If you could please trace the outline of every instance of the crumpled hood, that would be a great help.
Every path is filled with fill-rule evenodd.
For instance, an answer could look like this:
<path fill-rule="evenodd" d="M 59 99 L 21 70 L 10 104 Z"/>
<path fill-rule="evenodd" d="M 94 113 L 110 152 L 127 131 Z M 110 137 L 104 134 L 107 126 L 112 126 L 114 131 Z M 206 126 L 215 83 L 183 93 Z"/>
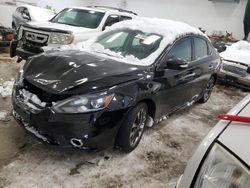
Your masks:
<path fill-rule="evenodd" d="M 44 53 L 35 57 L 26 65 L 25 64 L 24 77 L 25 79 L 34 85 L 48 92 L 56 94 L 78 94 L 96 90 L 100 90 L 106 88 L 122 83 L 129 81 L 138 79 L 143 76 L 144 71 L 145 67 L 128 64 L 106 58 L 100 57 L 89 53 L 76 50 L 69 51 L 61 51 Z"/>
<path fill-rule="evenodd" d="M 73 32 L 71 33 L 76 34 L 82 32 L 87 32 L 85 33 L 92 32 L 93 30 L 93 29 L 81 27 L 72 26 L 64 24 L 53 23 L 51 22 L 45 21 L 43 22 L 29 22 L 28 25 L 35 27 L 41 28 L 52 29 L 52 30 L 54 29 L 66 31 Z"/>

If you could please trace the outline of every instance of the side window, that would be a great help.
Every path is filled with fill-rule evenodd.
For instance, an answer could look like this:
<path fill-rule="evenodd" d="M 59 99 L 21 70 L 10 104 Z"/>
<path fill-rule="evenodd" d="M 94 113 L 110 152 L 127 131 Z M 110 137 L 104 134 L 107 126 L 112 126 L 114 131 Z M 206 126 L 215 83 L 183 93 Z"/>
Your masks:
<path fill-rule="evenodd" d="M 24 8 L 21 12 L 22 17 L 23 19 L 30 20 L 30 16 L 29 12 L 27 8 Z"/>
<path fill-rule="evenodd" d="M 207 42 L 205 40 L 198 38 L 194 38 L 194 49 L 195 59 L 200 59 L 207 56 L 208 54 L 208 49 Z"/>
<path fill-rule="evenodd" d="M 23 15 L 22 14 L 24 10 L 24 8 L 23 7 L 19 7 L 18 9 L 17 7 L 17 12 L 19 15 Z"/>
<path fill-rule="evenodd" d="M 131 20 L 133 18 L 126 16 L 121 16 L 120 21 Z"/>
<path fill-rule="evenodd" d="M 116 23 L 119 22 L 119 16 L 117 15 L 110 15 L 107 19 L 105 23 L 104 27 L 109 26 L 111 26 Z"/>
<path fill-rule="evenodd" d="M 189 38 L 185 39 L 183 39 L 174 44 L 174 46 L 173 46 L 168 54 L 169 57 L 172 56 L 178 59 L 180 59 L 186 61 L 191 61 L 192 59 L 192 54 L 191 39 Z"/>

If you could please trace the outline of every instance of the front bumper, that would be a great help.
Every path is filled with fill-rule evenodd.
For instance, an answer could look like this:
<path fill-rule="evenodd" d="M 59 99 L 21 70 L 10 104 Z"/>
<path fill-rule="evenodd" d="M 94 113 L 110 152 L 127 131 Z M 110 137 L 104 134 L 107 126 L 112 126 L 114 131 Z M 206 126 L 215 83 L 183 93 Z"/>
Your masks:
<path fill-rule="evenodd" d="M 15 40 L 11 42 L 10 43 L 10 57 L 13 57 L 18 56 L 22 58 L 22 59 L 26 59 L 30 57 L 38 54 L 44 52 L 53 50 L 57 50 L 61 48 L 62 46 L 62 45 L 50 44 L 46 44 L 46 46 L 40 47 L 35 47 L 29 46 L 29 49 L 25 49 L 24 50 L 22 41 Z M 64 48 L 65 46 L 65 48 L 70 45 L 63 45 Z"/>
<path fill-rule="evenodd" d="M 237 76 L 239 75 L 229 73 L 224 71 L 220 71 L 219 73 L 218 71 L 218 77 L 219 81 L 226 83 L 230 85 L 231 85 L 244 89 L 250 90 L 250 79 L 248 79 L 243 77 Z"/>
<path fill-rule="evenodd" d="M 125 111 L 116 111 L 110 112 L 106 110 L 99 111 L 94 113 L 76 114 L 58 114 L 54 112 L 49 108 L 47 108 L 37 113 L 32 112 L 27 109 L 24 104 L 21 104 L 15 96 L 12 97 L 13 109 L 13 115 L 17 122 L 23 126 L 26 130 L 30 132 L 42 141 L 46 143 L 63 147 L 68 148 L 75 148 L 89 150 L 99 150 L 107 148 L 114 145 L 115 139 L 118 131 L 123 119 Z M 82 146 L 77 147 L 71 143 L 72 139 L 82 140 Z"/>

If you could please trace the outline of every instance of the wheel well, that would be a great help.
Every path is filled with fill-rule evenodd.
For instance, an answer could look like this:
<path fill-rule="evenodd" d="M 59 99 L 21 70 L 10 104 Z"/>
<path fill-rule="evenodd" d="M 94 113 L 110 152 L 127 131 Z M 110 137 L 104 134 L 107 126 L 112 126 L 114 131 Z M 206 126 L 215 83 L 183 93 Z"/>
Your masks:
<path fill-rule="evenodd" d="M 156 111 L 156 106 L 154 102 L 152 101 L 154 100 L 148 99 L 143 99 L 143 100 L 139 102 L 142 102 L 146 103 L 146 104 L 148 108 L 148 110 L 149 116 L 153 118 L 154 119 Z"/>
<path fill-rule="evenodd" d="M 214 74 L 210 77 L 214 77 L 215 81 L 216 84 L 217 78 L 217 74 Z"/>

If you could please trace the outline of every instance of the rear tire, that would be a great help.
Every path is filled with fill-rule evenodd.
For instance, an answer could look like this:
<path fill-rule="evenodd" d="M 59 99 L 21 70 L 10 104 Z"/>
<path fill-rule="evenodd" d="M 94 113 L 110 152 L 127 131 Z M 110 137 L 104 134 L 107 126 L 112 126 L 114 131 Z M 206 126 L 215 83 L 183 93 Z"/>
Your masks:
<path fill-rule="evenodd" d="M 134 107 L 128 114 L 119 130 L 116 142 L 116 145 L 123 151 L 127 153 L 128 153 L 134 150 L 138 145 L 141 139 L 148 117 L 148 109 L 146 104 L 144 103 L 140 103 Z"/>
<path fill-rule="evenodd" d="M 211 95 L 213 89 L 215 85 L 215 78 L 213 75 L 209 80 L 204 91 L 203 90 L 203 94 L 201 98 L 198 102 L 201 103 L 206 103 L 209 99 Z"/>

